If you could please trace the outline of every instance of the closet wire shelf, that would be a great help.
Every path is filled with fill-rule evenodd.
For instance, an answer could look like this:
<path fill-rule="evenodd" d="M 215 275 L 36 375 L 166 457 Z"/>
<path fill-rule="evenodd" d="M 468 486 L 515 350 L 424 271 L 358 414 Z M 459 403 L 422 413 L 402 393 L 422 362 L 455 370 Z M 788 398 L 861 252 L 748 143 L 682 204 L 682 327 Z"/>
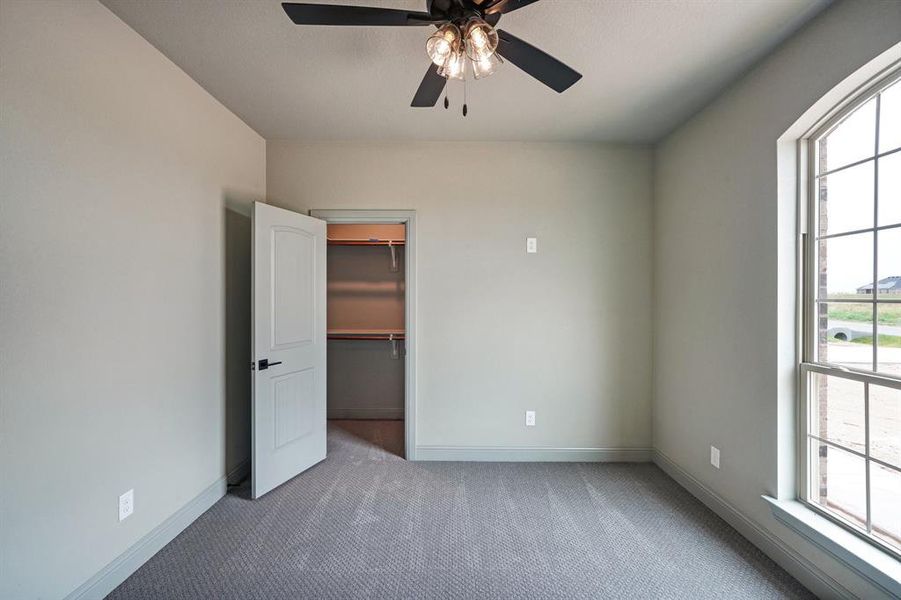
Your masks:
<path fill-rule="evenodd" d="M 344 341 L 387 341 L 391 343 L 391 353 L 393 359 L 397 359 L 402 355 L 397 343 L 405 340 L 405 332 L 402 330 L 371 330 L 367 331 L 355 330 L 329 330 L 327 333 L 327 340 Z"/>
<path fill-rule="evenodd" d="M 361 246 L 405 246 L 405 240 L 377 239 L 378 238 L 355 239 L 343 238 L 339 239 L 329 238 L 327 240 L 328 245 Z"/>
<path fill-rule="evenodd" d="M 381 341 L 404 340 L 405 336 L 404 332 L 390 332 L 374 331 L 370 332 L 366 331 L 329 331 L 326 336 L 330 340 L 364 340 Z"/>

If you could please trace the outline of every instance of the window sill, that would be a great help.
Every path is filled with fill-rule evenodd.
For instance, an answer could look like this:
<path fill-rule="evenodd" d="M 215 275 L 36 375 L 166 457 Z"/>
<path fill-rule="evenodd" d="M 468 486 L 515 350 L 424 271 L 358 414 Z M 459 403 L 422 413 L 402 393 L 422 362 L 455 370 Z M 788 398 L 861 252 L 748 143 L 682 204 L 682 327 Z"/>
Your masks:
<path fill-rule="evenodd" d="M 802 502 L 795 500 L 777 500 L 764 494 L 763 499 L 768 502 L 776 519 L 812 543 L 833 556 L 891 597 L 901 596 L 901 562 L 807 507 Z"/>

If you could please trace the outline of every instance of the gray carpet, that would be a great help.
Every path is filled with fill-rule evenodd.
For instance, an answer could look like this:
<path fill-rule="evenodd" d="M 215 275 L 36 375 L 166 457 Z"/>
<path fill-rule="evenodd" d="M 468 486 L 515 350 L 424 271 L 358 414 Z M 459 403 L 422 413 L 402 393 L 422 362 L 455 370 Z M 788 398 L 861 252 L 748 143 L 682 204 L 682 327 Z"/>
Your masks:
<path fill-rule="evenodd" d="M 114 600 L 141 599 L 492 598 L 812 598 L 802 586 L 652 464 L 478 463 L 409 463 L 384 450 L 388 429 L 330 425 L 327 460 L 257 501 L 249 501 L 247 488 L 237 487 L 107 597 Z"/>

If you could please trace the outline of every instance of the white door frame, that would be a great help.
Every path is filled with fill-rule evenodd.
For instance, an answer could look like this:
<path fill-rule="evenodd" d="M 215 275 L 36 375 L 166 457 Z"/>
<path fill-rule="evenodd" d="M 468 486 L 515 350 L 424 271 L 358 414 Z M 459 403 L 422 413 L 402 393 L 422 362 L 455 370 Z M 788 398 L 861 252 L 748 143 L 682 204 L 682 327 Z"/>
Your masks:
<path fill-rule="evenodd" d="M 405 402 L 404 406 L 405 434 L 405 459 L 416 460 L 416 354 L 417 348 L 416 325 L 416 239 L 415 220 L 416 214 L 414 210 L 367 210 L 345 209 L 312 209 L 310 215 L 330 223 L 359 224 L 403 224 L 407 227 L 404 253 L 405 271 Z"/>

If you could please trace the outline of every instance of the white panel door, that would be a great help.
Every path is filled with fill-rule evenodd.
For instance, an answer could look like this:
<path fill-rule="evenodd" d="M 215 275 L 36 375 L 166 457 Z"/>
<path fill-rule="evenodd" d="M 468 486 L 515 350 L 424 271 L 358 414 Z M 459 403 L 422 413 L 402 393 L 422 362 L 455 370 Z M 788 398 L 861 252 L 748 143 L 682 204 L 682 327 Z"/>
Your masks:
<path fill-rule="evenodd" d="M 326 225 L 324 221 L 261 203 L 255 203 L 253 218 L 253 354 L 254 358 L 252 426 L 252 495 L 257 498 L 326 458 Z"/>

